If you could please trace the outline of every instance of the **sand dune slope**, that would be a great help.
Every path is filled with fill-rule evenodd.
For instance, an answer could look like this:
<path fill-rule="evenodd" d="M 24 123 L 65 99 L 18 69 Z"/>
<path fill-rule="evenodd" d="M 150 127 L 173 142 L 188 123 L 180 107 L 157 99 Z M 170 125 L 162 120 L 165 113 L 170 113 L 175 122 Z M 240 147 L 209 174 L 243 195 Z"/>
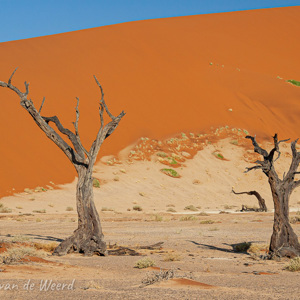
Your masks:
<path fill-rule="evenodd" d="M 117 114 L 123 109 L 128 113 L 113 136 L 108 139 L 101 150 L 102 155 L 114 154 L 142 136 L 162 138 L 181 131 L 205 131 L 212 126 L 222 126 L 226 125 L 244 128 L 263 137 L 271 135 L 276 131 L 283 137 L 298 137 L 300 125 L 300 88 L 287 83 L 287 79 L 300 80 L 300 62 L 297 58 L 300 48 L 295 29 L 299 27 L 300 7 L 290 7 L 262 10 L 140 21 L 0 44 L 0 80 L 7 80 L 13 69 L 20 67 L 13 81 L 20 88 L 26 79 L 30 84 L 30 96 L 38 108 L 44 95 L 46 99 L 42 114 L 46 116 L 57 115 L 66 127 L 72 128 L 75 115 L 75 96 L 80 97 L 80 131 L 83 143 L 88 147 L 95 137 L 99 124 L 99 117 L 97 113 L 98 89 L 92 78 L 93 74 L 97 75 L 105 90 L 105 97 L 113 113 Z M 0 154 L 1 173 L 0 196 L 29 187 L 45 185 L 51 181 L 58 183 L 73 181 L 75 173 L 65 157 L 44 135 L 20 106 L 17 97 L 7 90 L 0 89 L 1 110 L 0 115 Z"/>

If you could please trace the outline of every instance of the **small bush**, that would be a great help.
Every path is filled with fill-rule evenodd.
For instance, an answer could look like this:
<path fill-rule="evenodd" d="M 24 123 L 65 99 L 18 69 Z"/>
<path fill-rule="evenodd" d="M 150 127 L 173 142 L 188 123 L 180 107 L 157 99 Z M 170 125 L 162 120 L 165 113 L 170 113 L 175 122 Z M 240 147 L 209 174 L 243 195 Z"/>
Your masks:
<path fill-rule="evenodd" d="M 46 213 L 46 210 L 44 209 L 40 210 L 33 210 L 34 213 Z"/>
<path fill-rule="evenodd" d="M 288 80 L 286 81 L 294 85 L 299 86 L 300 86 L 300 82 L 295 80 Z"/>
<path fill-rule="evenodd" d="M 204 220 L 199 223 L 201 224 L 211 224 L 215 223 L 215 221 L 208 219 L 210 220 Z"/>
<path fill-rule="evenodd" d="M 180 175 L 177 173 L 178 172 L 172 169 L 168 169 L 164 168 L 166 169 L 161 169 L 160 171 L 165 174 L 171 177 L 176 178 L 180 178 Z"/>
<path fill-rule="evenodd" d="M 105 207 L 103 207 L 102 206 L 101 211 L 114 211 L 114 209 Z"/>
<path fill-rule="evenodd" d="M 164 261 L 180 261 L 181 259 L 180 255 L 174 252 L 170 253 L 167 253 L 164 258 Z"/>
<path fill-rule="evenodd" d="M 36 222 L 42 222 L 42 220 L 40 218 L 36 218 Z"/>
<path fill-rule="evenodd" d="M 157 152 L 156 155 L 163 158 L 167 157 L 167 154 L 163 152 Z"/>
<path fill-rule="evenodd" d="M 28 256 L 43 257 L 44 255 L 44 253 L 40 251 L 37 251 L 35 248 L 31 247 L 13 247 L 15 248 L 10 248 L 5 252 L 0 255 L 0 263 L 7 264 L 11 264 L 19 261 L 25 257 Z"/>
<path fill-rule="evenodd" d="M 244 242 L 242 243 L 241 243 L 234 245 L 234 251 L 239 252 L 247 252 L 251 245 L 251 243 L 249 242 Z"/>
<path fill-rule="evenodd" d="M 215 152 L 212 154 L 217 158 L 223 160 L 224 160 L 224 157 L 221 153 Z"/>
<path fill-rule="evenodd" d="M 138 205 L 134 205 L 136 206 L 133 206 L 133 210 L 138 211 L 142 211 L 142 207 Z"/>
<path fill-rule="evenodd" d="M 73 211 L 74 210 L 73 207 L 68 207 L 67 206 L 66 211 Z"/>
<path fill-rule="evenodd" d="M 292 259 L 291 259 L 289 263 L 285 268 L 287 270 L 292 272 L 299 271 L 300 271 L 300 257 L 296 257 Z"/>
<path fill-rule="evenodd" d="M 201 212 L 197 215 L 202 216 L 208 216 L 210 215 L 205 212 Z"/>
<path fill-rule="evenodd" d="M 162 216 L 158 214 L 154 215 L 154 221 L 160 222 L 163 221 L 163 216 Z"/>
<path fill-rule="evenodd" d="M 259 252 L 263 251 L 267 252 L 269 249 L 268 245 L 264 244 L 255 243 L 251 243 L 251 244 L 248 250 L 247 251 L 247 252 L 252 253 L 261 253 Z"/>
<path fill-rule="evenodd" d="M 192 205 L 189 205 L 185 207 L 184 210 L 197 211 L 199 210 L 194 206 Z"/>
<path fill-rule="evenodd" d="M 30 240 L 30 237 L 29 237 L 22 235 L 17 235 L 13 237 L 11 241 L 14 242 L 24 242 Z"/>
<path fill-rule="evenodd" d="M 187 216 L 182 216 L 180 219 L 180 221 L 194 221 L 198 219 L 193 215 L 185 215 Z"/>
<path fill-rule="evenodd" d="M 0 204 L 0 213 L 11 213 L 12 211 L 13 210 L 9 208 L 4 206 L 1 202 Z"/>
<path fill-rule="evenodd" d="M 33 244 L 34 248 L 36 248 L 38 250 L 43 250 L 47 252 L 52 252 L 56 249 L 55 248 L 60 244 L 56 242 L 51 242 L 49 243 L 35 243 Z"/>
<path fill-rule="evenodd" d="M 135 268 L 140 268 L 138 269 L 147 268 L 155 265 L 155 262 L 151 259 L 147 257 L 146 257 L 144 258 L 143 258 L 137 261 L 135 265 Z"/>
<path fill-rule="evenodd" d="M 100 188 L 100 183 L 98 179 L 94 178 L 93 179 L 93 187 L 98 188 Z"/>
<path fill-rule="evenodd" d="M 167 209 L 167 212 L 175 212 L 177 211 L 173 208 L 171 207 Z"/>

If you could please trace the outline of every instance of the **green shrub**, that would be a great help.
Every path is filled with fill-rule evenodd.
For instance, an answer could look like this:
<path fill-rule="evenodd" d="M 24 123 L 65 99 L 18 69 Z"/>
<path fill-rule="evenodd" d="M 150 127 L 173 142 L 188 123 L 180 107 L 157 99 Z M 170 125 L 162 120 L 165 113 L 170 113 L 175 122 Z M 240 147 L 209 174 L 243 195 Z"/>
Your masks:
<path fill-rule="evenodd" d="M 286 81 L 294 85 L 299 86 L 300 86 L 300 81 L 292 80 L 288 80 Z"/>
<path fill-rule="evenodd" d="M 150 267 L 155 265 L 155 262 L 151 259 L 147 257 L 143 258 L 137 261 L 135 265 L 135 268 L 139 268 L 140 269 Z"/>
<path fill-rule="evenodd" d="M 100 188 L 100 183 L 98 179 L 94 178 L 93 179 L 93 187 L 98 188 Z"/>
<path fill-rule="evenodd" d="M 165 174 L 171 177 L 175 178 L 179 178 L 180 176 L 175 170 L 171 169 L 163 168 L 165 169 L 161 169 L 160 171 Z"/>

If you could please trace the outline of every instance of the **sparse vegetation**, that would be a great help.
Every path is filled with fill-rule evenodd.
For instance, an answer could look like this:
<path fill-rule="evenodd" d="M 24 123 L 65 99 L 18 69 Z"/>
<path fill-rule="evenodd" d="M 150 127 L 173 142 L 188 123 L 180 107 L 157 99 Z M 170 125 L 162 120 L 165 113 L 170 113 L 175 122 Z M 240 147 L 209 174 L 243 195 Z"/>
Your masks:
<path fill-rule="evenodd" d="M 98 179 L 94 178 L 93 179 L 93 187 L 98 188 L 100 188 L 100 183 Z"/>
<path fill-rule="evenodd" d="M 286 81 L 294 85 L 299 86 L 300 86 L 300 81 L 292 80 L 288 80 Z"/>
<path fill-rule="evenodd" d="M 184 210 L 197 211 L 199 210 L 193 205 L 189 205 L 185 207 Z"/>
<path fill-rule="evenodd" d="M 114 209 L 106 207 L 102 207 L 101 210 L 102 211 L 114 211 Z"/>
<path fill-rule="evenodd" d="M 38 213 L 46 213 L 46 210 L 44 209 L 40 210 L 34 210 L 31 212 Z"/>
<path fill-rule="evenodd" d="M 11 240 L 13 242 L 22 242 L 30 240 L 30 237 L 29 237 L 22 235 L 18 235 L 14 236 Z"/>
<path fill-rule="evenodd" d="M 97 289 L 101 289 L 101 287 L 97 282 L 93 281 L 89 281 L 84 287 L 82 287 L 83 290 L 94 289 L 99 290 Z"/>
<path fill-rule="evenodd" d="M 222 154 L 218 152 L 214 152 L 213 155 L 217 158 L 223 160 L 225 159 L 223 155 Z"/>
<path fill-rule="evenodd" d="M 138 205 L 134 205 L 136 206 L 133 206 L 133 210 L 138 211 L 142 211 L 142 207 Z"/>
<path fill-rule="evenodd" d="M 167 209 L 167 212 L 176 212 L 176 210 L 174 208 L 170 207 Z"/>
<path fill-rule="evenodd" d="M 160 157 L 164 158 L 168 156 L 166 153 L 162 152 L 157 152 L 156 155 Z"/>
<path fill-rule="evenodd" d="M 168 252 L 164 257 L 164 261 L 179 261 L 181 260 L 181 256 L 178 253 L 174 252 Z"/>
<path fill-rule="evenodd" d="M 67 206 L 66 211 L 73 211 L 74 210 L 73 207 L 68 207 Z"/>
<path fill-rule="evenodd" d="M 10 264 L 18 262 L 27 256 L 42 257 L 46 255 L 41 251 L 36 250 L 34 247 L 28 247 L 20 246 L 22 247 L 18 247 L 8 248 L 7 251 L 3 252 L 0 256 L 0 263 L 6 264 Z"/>
<path fill-rule="evenodd" d="M 253 254 L 260 253 L 262 251 L 268 252 L 269 248 L 268 245 L 259 243 L 249 243 L 251 244 L 248 250 L 249 253 L 255 253 Z"/>
<path fill-rule="evenodd" d="M 201 212 L 197 215 L 202 216 L 208 216 L 210 215 L 205 212 Z"/>
<path fill-rule="evenodd" d="M 1 202 L 0 204 L 0 213 L 11 213 L 12 211 L 13 210 L 9 208 L 4 206 Z"/>
<path fill-rule="evenodd" d="M 56 242 L 51 242 L 49 243 L 33 243 L 33 246 L 38 250 L 43 250 L 47 252 L 51 252 L 51 254 L 54 250 L 59 244 Z"/>
<path fill-rule="evenodd" d="M 180 221 L 194 221 L 198 219 L 193 215 L 185 215 L 187 216 L 182 216 L 180 219 Z"/>
<path fill-rule="evenodd" d="M 143 258 L 137 261 L 135 265 L 135 268 L 140 268 L 138 269 L 147 268 L 155 265 L 155 262 L 150 258 L 147 257 Z"/>
<path fill-rule="evenodd" d="M 201 224 L 214 224 L 215 222 L 215 221 L 208 219 L 210 220 L 204 220 L 199 223 Z"/>
<path fill-rule="evenodd" d="M 155 214 L 154 217 L 154 221 L 160 222 L 163 221 L 163 216 L 159 215 L 160 214 Z"/>
<path fill-rule="evenodd" d="M 284 268 L 287 270 L 292 272 L 299 271 L 300 271 L 300 257 L 296 257 L 290 260 L 288 265 Z"/>
<path fill-rule="evenodd" d="M 180 178 L 180 176 L 177 171 L 176 171 L 172 169 L 171 169 L 163 168 L 165 169 L 161 169 L 160 171 L 165 174 L 171 177 L 176 178 Z"/>

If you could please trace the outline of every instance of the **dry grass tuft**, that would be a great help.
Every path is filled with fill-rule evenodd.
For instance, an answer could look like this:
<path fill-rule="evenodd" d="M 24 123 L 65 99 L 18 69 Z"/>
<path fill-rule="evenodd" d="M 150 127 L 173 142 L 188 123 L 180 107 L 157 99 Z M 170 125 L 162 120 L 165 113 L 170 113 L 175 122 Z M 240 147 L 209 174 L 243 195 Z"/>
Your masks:
<path fill-rule="evenodd" d="M 262 251 L 267 252 L 268 252 L 269 248 L 268 245 L 264 244 L 256 243 L 249 243 L 251 244 L 247 251 L 247 252 L 256 254 L 262 252 Z"/>
<path fill-rule="evenodd" d="M 296 257 L 292 259 L 291 259 L 289 263 L 285 268 L 287 270 L 292 272 L 299 271 L 300 271 L 300 257 Z"/>
<path fill-rule="evenodd" d="M 52 253 L 59 244 L 60 243 L 55 242 L 52 242 L 48 243 L 33 243 L 34 248 L 36 248 L 38 250 L 42 250 L 47 252 L 51 252 Z"/>
<path fill-rule="evenodd" d="M 197 211 L 199 210 L 193 205 L 189 205 L 185 207 L 184 210 Z"/>
<path fill-rule="evenodd" d="M 208 219 L 210 220 L 204 220 L 199 223 L 201 224 L 214 224 L 215 222 L 215 221 Z"/>
<path fill-rule="evenodd" d="M 143 258 L 137 261 L 135 265 L 135 268 L 139 268 L 140 269 L 150 267 L 155 265 L 155 262 L 150 258 L 146 257 L 144 258 Z"/>
<path fill-rule="evenodd" d="M 180 219 L 180 221 L 195 221 L 198 219 L 193 215 L 185 215 L 187 216 L 182 216 Z"/>
<path fill-rule="evenodd" d="M 136 206 L 133 206 L 133 210 L 138 211 L 142 211 L 142 207 L 138 205 L 134 205 Z"/>
<path fill-rule="evenodd" d="M 177 253 L 173 252 L 168 252 L 164 257 L 164 261 L 179 261 L 181 260 L 181 256 Z"/>
<path fill-rule="evenodd" d="M 0 257 L 0 263 L 7 264 L 11 264 L 19 262 L 21 260 L 27 256 L 42 257 L 46 256 L 45 255 L 45 253 L 41 251 L 36 250 L 34 247 L 26 247 L 23 246 L 19 247 L 15 247 L 7 249 L 7 251 L 1 254 Z"/>

